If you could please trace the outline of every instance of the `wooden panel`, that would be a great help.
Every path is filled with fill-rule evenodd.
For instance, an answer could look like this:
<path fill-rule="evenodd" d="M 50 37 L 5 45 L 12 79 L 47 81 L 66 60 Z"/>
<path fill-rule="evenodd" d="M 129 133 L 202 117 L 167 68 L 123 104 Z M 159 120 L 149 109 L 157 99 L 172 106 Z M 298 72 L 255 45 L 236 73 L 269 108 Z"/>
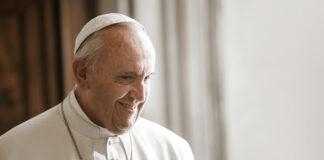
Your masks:
<path fill-rule="evenodd" d="M 61 61 L 61 54 L 57 52 L 59 50 L 58 39 L 57 12 L 57 6 L 54 0 L 2 0 L 0 3 L 0 90 L 0 134 L 6 131 L 16 125 L 38 114 L 60 102 L 62 99 L 62 90 Z"/>
<path fill-rule="evenodd" d="M 21 53 L 22 51 L 22 46 L 19 35 L 20 35 L 19 26 L 19 16 L 15 15 L 11 15 L 4 17 L 0 17 L 0 81 L 1 79 L 0 86 L 0 133 L 5 130 L 18 123 L 22 121 L 26 118 L 25 114 L 26 110 L 25 106 L 26 102 L 23 86 L 24 72 L 24 64 Z"/>
<path fill-rule="evenodd" d="M 87 1 L 89 0 L 60 0 L 60 18 L 61 30 L 62 52 L 63 61 L 64 87 L 64 95 L 67 95 L 71 90 L 75 84 L 72 69 L 73 52 L 74 48 L 74 42 L 77 35 L 85 23 L 95 16 L 95 13 L 97 1 L 95 0 Z"/>
<path fill-rule="evenodd" d="M 16 125 L 38 114 L 60 102 L 63 98 L 63 90 L 65 95 L 70 91 L 74 84 L 71 66 L 73 55 L 74 40 L 76 35 L 87 21 L 95 16 L 95 13 L 97 0 L 90 1 L 84 0 L 1 0 L 0 3 L 0 134 L 1 134 Z"/>
<path fill-rule="evenodd" d="M 62 83 L 63 85 L 62 76 L 62 68 L 60 48 L 59 38 L 58 11 L 58 3 L 51 0 L 43 0 L 44 4 L 42 8 L 43 16 L 43 24 L 45 37 L 45 50 L 46 56 L 43 61 L 45 62 L 46 70 L 47 74 L 45 84 L 47 87 L 46 93 L 48 96 L 48 105 L 50 105 L 46 107 L 51 107 L 61 101 L 63 97 L 63 91 L 62 93 L 63 88 Z"/>
<path fill-rule="evenodd" d="M 26 81 L 27 83 L 27 88 L 28 94 L 33 96 L 28 96 L 29 100 L 28 103 L 29 109 L 28 114 L 33 116 L 39 113 L 43 110 L 41 106 L 45 104 L 44 99 L 44 94 L 42 88 L 43 87 L 42 72 L 41 56 L 40 53 L 43 45 L 44 45 L 42 41 L 40 41 L 40 28 L 39 19 L 37 11 L 37 4 L 33 3 L 26 9 L 24 13 L 24 23 L 25 27 L 23 28 L 25 35 L 23 36 L 25 44 L 25 50 L 26 54 L 25 59 L 28 66 L 26 69 L 27 77 Z"/>

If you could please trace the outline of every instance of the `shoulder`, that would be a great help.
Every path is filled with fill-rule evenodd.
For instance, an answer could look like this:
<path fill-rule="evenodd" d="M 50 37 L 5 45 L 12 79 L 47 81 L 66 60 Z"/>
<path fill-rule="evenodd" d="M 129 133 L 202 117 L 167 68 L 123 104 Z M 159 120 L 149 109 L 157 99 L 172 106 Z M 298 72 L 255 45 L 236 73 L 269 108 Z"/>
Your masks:
<path fill-rule="evenodd" d="M 193 156 L 192 151 L 188 142 L 187 141 L 170 130 L 156 123 L 143 118 L 139 118 L 132 130 L 132 134 L 134 135 L 134 139 L 139 143 L 144 144 L 148 147 L 150 147 L 151 152 L 155 152 L 152 150 L 157 150 L 157 152 L 162 152 L 162 151 L 171 157 L 175 157 L 172 159 L 193 159 Z"/>
<path fill-rule="evenodd" d="M 5 154 L 3 153 L 9 154 L 9 152 L 17 151 L 21 152 L 32 149 L 31 146 L 37 149 L 43 147 L 39 144 L 51 143 L 52 139 L 51 138 L 53 134 L 57 134 L 61 129 L 60 129 L 63 123 L 60 119 L 59 108 L 56 106 L 24 122 L 13 128 L 1 136 L 0 137 L 0 154 Z"/>
<path fill-rule="evenodd" d="M 174 140 L 181 141 L 185 141 L 184 139 L 176 134 L 170 130 L 164 127 L 157 123 L 151 121 L 144 118 L 139 118 L 135 126 L 134 127 L 134 132 L 138 132 L 142 134 L 148 135 L 152 138 L 156 138 L 167 141 Z"/>
<path fill-rule="evenodd" d="M 24 136 L 22 137 L 30 136 L 36 132 L 40 130 L 42 130 L 46 128 L 46 132 L 49 128 L 50 131 L 52 127 L 53 126 L 57 125 L 56 122 L 59 118 L 59 111 L 57 106 L 56 106 L 22 123 L 18 125 L 11 129 L 3 135 L 2 135 L 0 139 L 9 138 L 13 136 Z"/>

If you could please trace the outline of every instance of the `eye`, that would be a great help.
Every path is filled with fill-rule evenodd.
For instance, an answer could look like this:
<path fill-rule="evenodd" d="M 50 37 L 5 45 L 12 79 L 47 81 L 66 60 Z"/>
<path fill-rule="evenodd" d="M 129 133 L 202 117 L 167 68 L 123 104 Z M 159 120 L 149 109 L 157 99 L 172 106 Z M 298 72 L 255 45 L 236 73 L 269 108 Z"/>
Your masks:
<path fill-rule="evenodd" d="M 136 77 L 137 76 L 127 75 L 121 75 L 116 78 L 115 82 L 126 85 L 127 84 L 129 84 L 135 81 Z"/>
<path fill-rule="evenodd" d="M 129 80 L 133 77 L 129 76 L 120 76 L 120 79 L 127 80 Z"/>
<path fill-rule="evenodd" d="M 148 81 L 151 80 L 151 75 L 149 75 L 145 77 L 144 80 L 144 81 Z"/>

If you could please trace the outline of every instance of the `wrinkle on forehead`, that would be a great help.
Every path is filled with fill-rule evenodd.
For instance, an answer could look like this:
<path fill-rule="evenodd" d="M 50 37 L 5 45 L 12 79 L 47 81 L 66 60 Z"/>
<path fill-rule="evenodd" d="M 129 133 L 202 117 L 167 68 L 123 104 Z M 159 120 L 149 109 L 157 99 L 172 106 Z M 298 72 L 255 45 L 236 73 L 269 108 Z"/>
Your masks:
<path fill-rule="evenodd" d="M 118 26 L 114 26 L 105 32 L 104 35 L 107 38 L 104 38 L 104 42 L 113 49 L 117 50 L 121 48 L 122 47 L 129 47 L 129 49 L 140 49 L 145 53 L 150 53 L 146 50 L 152 49 L 153 52 L 155 50 L 154 49 L 150 39 L 149 38 L 146 32 L 141 28 L 135 25 L 116 25 Z"/>
<path fill-rule="evenodd" d="M 116 68 L 117 66 L 121 66 L 121 64 L 130 63 L 128 64 L 134 66 L 134 71 L 139 72 L 143 72 L 144 70 L 152 73 L 154 69 L 155 53 L 153 46 L 148 36 L 144 30 L 135 25 L 116 25 L 105 29 L 102 33 L 102 39 L 104 43 L 103 51 L 105 55 L 102 60 L 106 63 L 110 63 L 111 68 Z"/>

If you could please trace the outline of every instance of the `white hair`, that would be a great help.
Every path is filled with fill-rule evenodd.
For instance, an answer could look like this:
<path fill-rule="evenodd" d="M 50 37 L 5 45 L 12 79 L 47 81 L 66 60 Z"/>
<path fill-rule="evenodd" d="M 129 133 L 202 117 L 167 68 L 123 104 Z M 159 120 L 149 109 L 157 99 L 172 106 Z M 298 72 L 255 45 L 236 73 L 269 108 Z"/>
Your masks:
<path fill-rule="evenodd" d="M 91 69 L 95 70 L 96 69 L 96 65 L 95 65 L 99 56 L 101 55 L 101 49 L 104 45 L 102 41 L 100 31 L 99 31 L 92 34 L 84 40 L 74 56 L 75 59 L 80 58 L 84 59 L 86 62 L 86 66 Z"/>

